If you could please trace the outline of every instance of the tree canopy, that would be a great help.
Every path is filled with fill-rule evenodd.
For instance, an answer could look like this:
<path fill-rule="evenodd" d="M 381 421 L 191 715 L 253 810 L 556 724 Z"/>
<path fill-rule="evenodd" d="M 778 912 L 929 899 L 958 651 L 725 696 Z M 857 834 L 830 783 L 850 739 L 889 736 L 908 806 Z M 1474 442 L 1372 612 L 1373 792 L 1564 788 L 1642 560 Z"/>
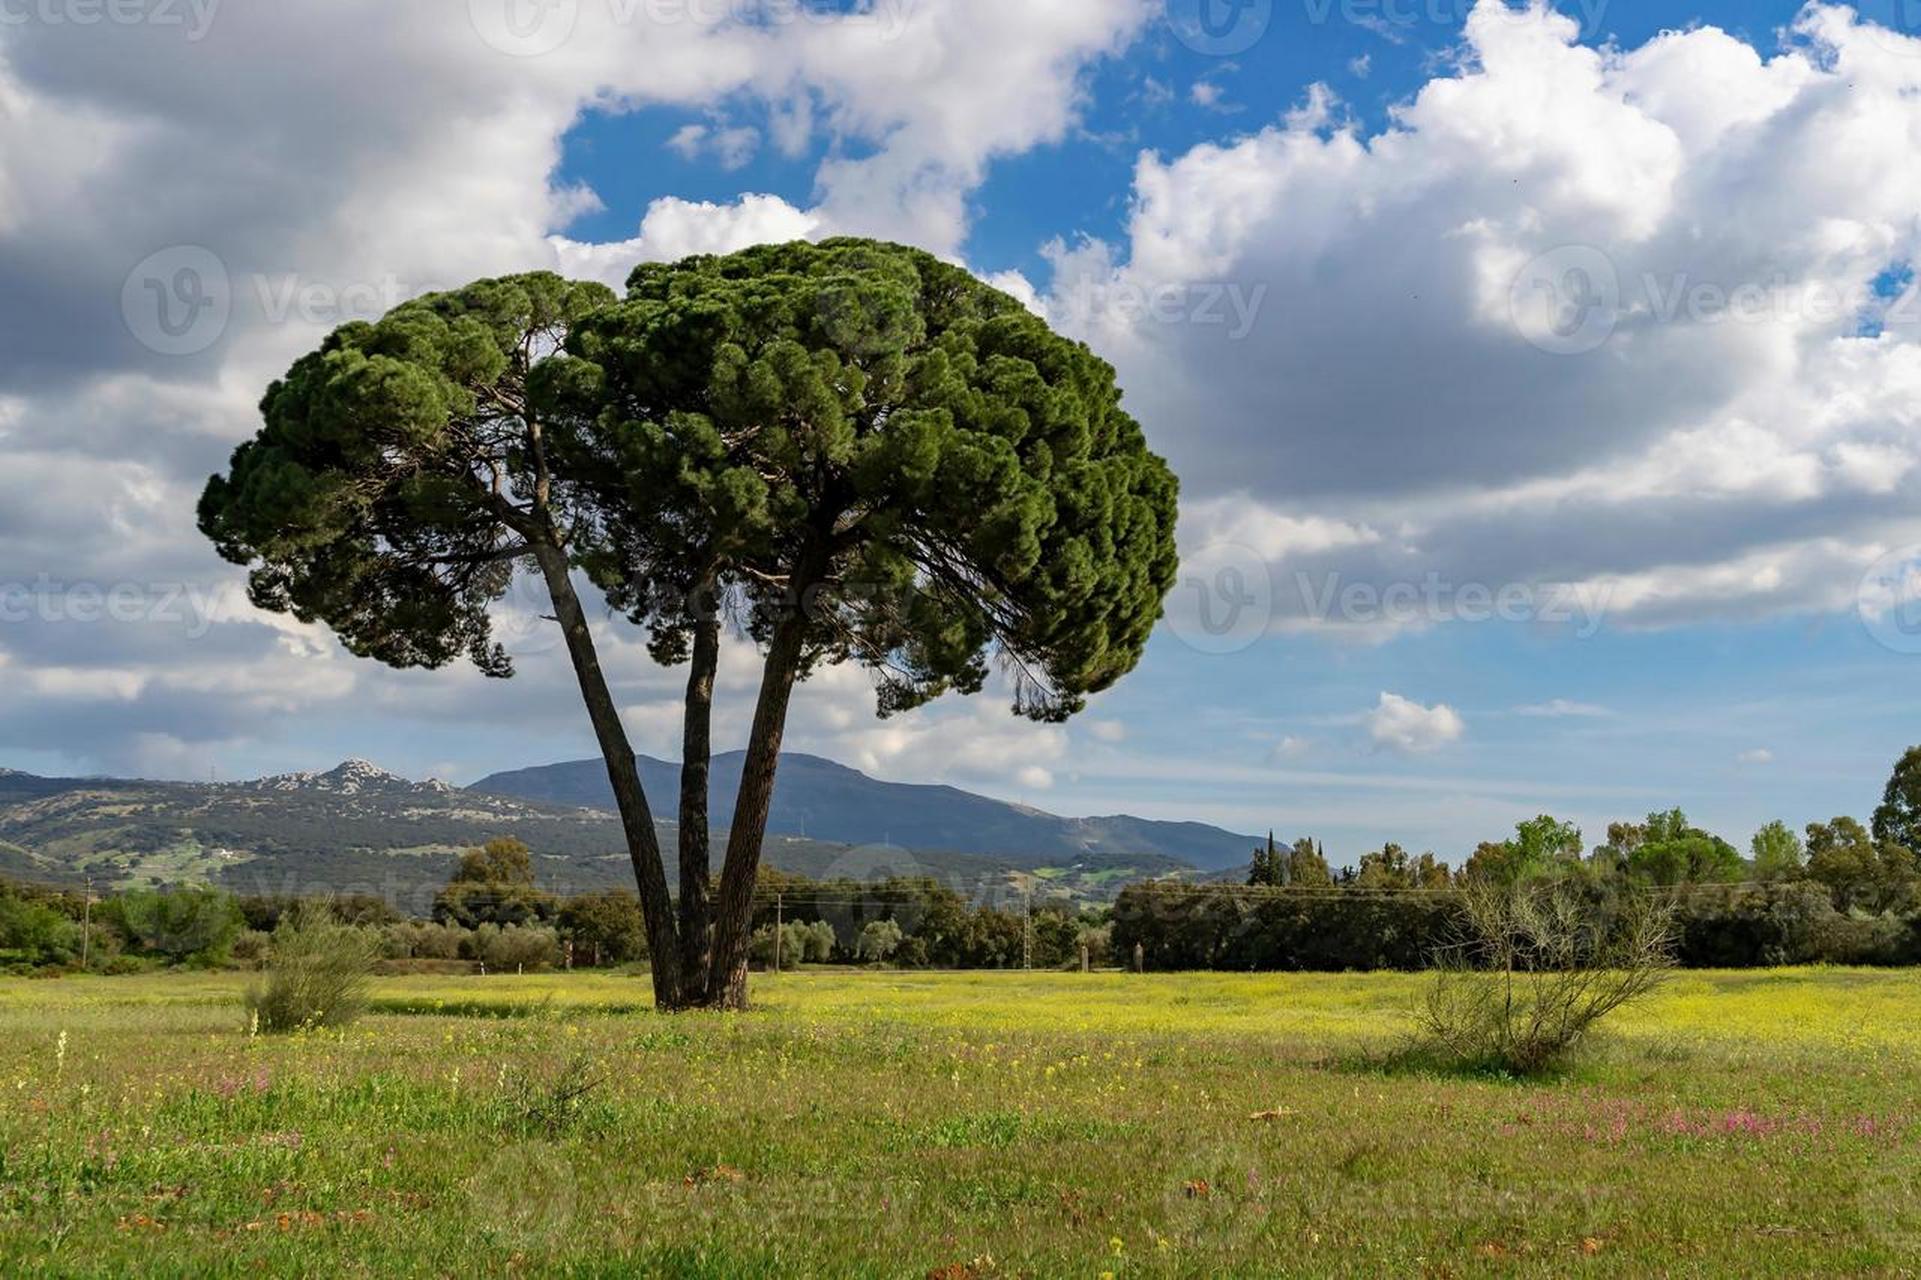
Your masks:
<path fill-rule="evenodd" d="M 542 273 L 486 282 L 406 303 L 376 323 L 344 325 L 267 392 L 262 430 L 206 488 L 200 524 L 225 557 L 248 566 L 256 604 L 331 626 L 352 652 L 398 666 L 440 666 L 464 656 L 492 676 L 512 673 L 489 612 L 524 563 L 545 583 L 617 796 L 655 965 L 656 999 L 665 1006 L 742 1001 L 750 901 L 792 687 L 822 664 L 856 661 L 874 672 L 881 715 L 917 708 L 946 692 L 979 693 L 999 664 L 1019 714 L 1061 721 L 1136 665 L 1176 574 L 1177 482 L 1122 406 L 1113 368 L 996 289 L 922 251 L 860 239 L 771 246 L 636 268 L 625 297 Z M 583 570 L 617 609 L 647 629 L 655 658 L 689 665 L 680 804 L 680 903 L 671 902 L 648 801 L 571 574 Z M 766 658 L 719 894 L 709 903 L 706 793 L 711 707 L 722 625 L 730 620 L 763 648 Z"/>

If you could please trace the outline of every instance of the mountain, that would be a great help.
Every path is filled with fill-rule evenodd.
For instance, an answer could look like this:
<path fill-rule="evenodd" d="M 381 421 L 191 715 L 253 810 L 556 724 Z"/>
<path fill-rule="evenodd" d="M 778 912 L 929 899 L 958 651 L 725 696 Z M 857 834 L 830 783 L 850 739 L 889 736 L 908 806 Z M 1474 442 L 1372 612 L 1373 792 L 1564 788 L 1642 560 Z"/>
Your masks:
<path fill-rule="evenodd" d="M 1158 821 L 1126 816 L 1068 818 L 946 786 L 884 782 L 830 760 L 798 753 L 782 755 L 768 830 L 852 845 L 890 843 L 921 851 L 962 851 L 1026 858 L 1070 858 L 1091 855 L 1152 855 L 1215 870 L 1245 863 L 1258 840 L 1199 823 Z M 596 759 L 497 773 L 467 788 L 472 793 L 544 803 L 611 809 L 614 802 L 603 763 Z M 744 752 L 729 752 L 713 757 L 710 792 L 711 820 L 718 827 L 731 823 Z M 679 765 L 641 756 L 638 765 L 647 794 L 666 798 L 661 809 L 669 814 L 678 789 Z"/>
<path fill-rule="evenodd" d="M 495 794 L 399 777 L 365 761 L 348 761 L 331 770 L 225 783 L 189 783 L 100 778 L 56 779 L 0 769 L 0 877 L 74 886 L 89 877 L 97 887 L 211 883 L 245 894 L 374 893 L 414 912 L 425 912 L 462 851 L 497 836 L 516 836 L 535 850 L 537 875 L 545 886 L 562 893 L 633 885 L 623 834 L 611 812 L 566 801 Z M 1109 898 L 1128 880 L 1192 871 L 1184 862 L 1143 851 L 1126 855 L 1018 856 L 965 850 L 922 854 L 901 847 L 774 833 L 766 841 L 764 857 L 771 868 L 814 877 L 937 876 L 964 893 L 985 897 L 1029 891 L 1090 899 Z M 674 827 L 663 822 L 659 830 L 672 878 Z M 715 849 L 724 849 L 725 831 L 716 830 Z"/>

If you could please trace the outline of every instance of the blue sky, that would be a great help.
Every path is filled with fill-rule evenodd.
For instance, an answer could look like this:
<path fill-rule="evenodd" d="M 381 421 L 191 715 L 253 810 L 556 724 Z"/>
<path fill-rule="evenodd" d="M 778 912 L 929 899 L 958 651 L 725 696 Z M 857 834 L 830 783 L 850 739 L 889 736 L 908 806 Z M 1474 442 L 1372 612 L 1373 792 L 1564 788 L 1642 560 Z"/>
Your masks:
<path fill-rule="evenodd" d="M 1309 0 L 1216 6 L 1218 41 L 1195 35 L 1196 0 L 1022 7 L 886 0 L 821 21 L 640 26 L 585 0 L 555 41 L 507 49 L 466 0 L 399 18 L 355 0 L 356 40 L 301 2 L 284 30 L 220 13 L 197 41 L 160 29 L 0 28 L 0 89 L 33 106 L 40 139 L 110 158 L 34 161 L 0 148 L 0 287 L 31 300 L 97 243 L 104 315 L 152 255 L 205 247 L 228 278 L 234 315 L 201 351 L 166 352 L 132 315 L 109 342 L 87 313 L 64 343 L 5 307 L 19 354 L 0 366 L 0 433 L 26 462 L 0 497 L 0 584 L 185 583 L 208 601 L 185 617 L 83 627 L 43 609 L 0 632 L 0 671 L 20 691 L 0 721 L 0 764 L 38 770 L 240 777 L 367 756 L 401 772 L 461 780 L 592 751 L 552 643 L 533 623 L 511 630 L 525 674 L 507 687 L 462 672 L 386 673 L 348 659 L 322 633 L 252 614 L 191 528 L 191 491 L 242 435 L 264 381 L 370 293 L 543 264 L 617 281 L 634 261 L 794 234 L 890 234 L 967 263 L 1115 361 L 1132 408 L 1184 478 L 1183 580 L 1139 670 L 1067 729 L 1024 725 L 989 696 L 879 725 L 859 673 L 832 673 L 802 697 L 789 743 L 901 780 L 942 780 L 1067 813 L 1130 812 L 1319 837 L 1345 859 L 1388 838 L 1453 860 L 1542 810 L 1588 827 L 1675 805 L 1741 843 L 1761 823 L 1867 813 L 1896 754 L 1921 737 L 1921 660 L 1899 626 L 1921 537 L 1921 347 L 1909 312 L 1921 185 L 1899 162 L 1921 144 L 1921 19 L 1897 0 L 1836 7 L 1597 0 L 1549 14 L 1457 0 Z M 610 626 L 607 640 L 640 748 L 671 755 L 674 684 Z M 729 657 L 720 736 L 740 736 L 754 671 L 743 646 Z M 1244 594 L 1260 625 L 1220 637 L 1201 618 Z M 1607 277 L 1604 329 L 1571 301 L 1596 268 Z M 267 305 L 282 278 L 322 290 L 288 317 Z M 154 121 L 144 152 L 97 147 L 134 118 Z M 235 120 L 247 84 L 273 81 L 281 98 Z M 1176 314 L 1142 321 L 1123 301 L 1160 295 Z M 1417 602 L 1399 614 L 1371 603 L 1399 589 Z M 1474 592 L 1516 601 L 1487 620 Z"/>

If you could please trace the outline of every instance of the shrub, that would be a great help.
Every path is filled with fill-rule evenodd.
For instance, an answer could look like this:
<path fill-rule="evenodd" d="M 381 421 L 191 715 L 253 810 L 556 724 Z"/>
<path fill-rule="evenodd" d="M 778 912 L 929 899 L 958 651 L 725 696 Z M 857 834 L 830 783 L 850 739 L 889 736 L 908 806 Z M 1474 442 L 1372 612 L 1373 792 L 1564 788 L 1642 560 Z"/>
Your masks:
<path fill-rule="evenodd" d="M 249 992 L 248 1003 L 263 1031 L 286 1031 L 311 1027 L 335 1027 L 351 1022 L 365 1007 L 368 980 L 379 954 L 379 937 L 372 931 L 338 923 L 324 905 L 309 903 L 285 914 L 272 936 L 272 948 L 265 983 Z"/>
<path fill-rule="evenodd" d="M 470 931 L 454 926 L 431 923 L 404 923 L 389 926 L 382 931 L 383 952 L 389 959 L 418 959 L 453 960 L 461 957 L 471 938 Z"/>
<path fill-rule="evenodd" d="M 824 921 L 809 922 L 786 922 L 782 927 L 778 957 L 781 967 L 787 968 L 806 962 L 824 962 L 830 959 L 837 941 L 833 926 Z M 774 926 L 768 925 L 755 931 L 750 940 L 749 955 L 754 962 L 770 966 L 775 962 Z"/>
<path fill-rule="evenodd" d="M 900 948 L 903 935 L 898 923 L 890 919 L 870 921 L 863 928 L 855 943 L 854 952 L 856 958 L 863 961 L 876 962 L 888 960 Z"/>
<path fill-rule="evenodd" d="M 19 963 L 31 966 L 65 965 L 77 960 L 81 951 L 81 927 L 48 903 L 7 893 L 0 893 L 0 950 L 17 954 Z"/>
<path fill-rule="evenodd" d="M 598 966 L 620 964 L 645 958 L 647 945 L 644 920 L 638 899 L 634 893 L 624 890 L 607 890 L 566 899 L 559 912 L 559 924 L 574 946 L 573 963 Z"/>
<path fill-rule="evenodd" d="M 1516 884 L 1474 883 L 1461 893 L 1468 935 L 1442 962 L 1419 1019 L 1423 1035 L 1416 1051 L 1448 1067 L 1533 1075 L 1558 1066 L 1610 1012 L 1647 994 L 1664 979 L 1672 964 L 1673 910 L 1667 900 L 1643 893 L 1626 896 L 1609 912 L 1575 883 L 1526 877 Z"/>
<path fill-rule="evenodd" d="M 177 963 L 186 962 L 215 966 L 227 960 L 231 944 L 242 928 L 242 916 L 234 896 L 208 887 L 165 890 L 129 890 L 110 901 L 110 910 L 134 948 Z"/>
<path fill-rule="evenodd" d="M 482 962 L 489 971 L 498 973 L 547 967 L 559 961 L 559 945 L 554 930 L 541 927 L 484 924 L 473 932 L 470 947 L 474 958 Z"/>
<path fill-rule="evenodd" d="M 246 968 L 261 968 L 270 955 L 273 935 L 264 931 L 248 928 L 237 935 L 232 945 L 230 955 L 232 962 Z"/>

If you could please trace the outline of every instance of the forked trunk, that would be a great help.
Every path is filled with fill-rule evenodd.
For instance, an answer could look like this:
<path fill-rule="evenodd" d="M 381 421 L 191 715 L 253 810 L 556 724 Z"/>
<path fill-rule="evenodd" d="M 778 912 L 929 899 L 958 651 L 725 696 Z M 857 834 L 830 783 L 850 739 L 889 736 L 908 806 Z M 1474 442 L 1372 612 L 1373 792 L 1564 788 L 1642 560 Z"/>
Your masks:
<path fill-rule="evenodd" d="M 635 756 L 602 671 L 590 628 L 571 579 L 565 553 L 550 543 L 538 542 L 532 547 L 547 586 L 610 779 L 635 876 L 649 943 L 656 1006 L 665 1010 L 682 1008 L 678 941 L 673 907 L 652 814 L 639 779 Z"/>
<path fill-rule="evenodd" d="M 678 841 L 679 863 L 679 933 L 682 1000 L 689 1006 L 705 1004 L 711 952 L 709 785 L 711 758 L 711 710 L 719 650 L 720 623 L 709 583 L 695 605 L 701 612 L 695 624 L 684 715 L 683 752 L 680 780 Z"/>
<path fill-rule="evenodd" d="M 773 791 L 787 712 L 798 672 L 807 621 L 799 611 L 782 622 L 769 649 L 738 792 L 719 892 L 714 907 L 714 924 L 705 1004 L 713 1008 L 738 1009 L 745 1008 L 747 960 L 756 879 Z"/>

